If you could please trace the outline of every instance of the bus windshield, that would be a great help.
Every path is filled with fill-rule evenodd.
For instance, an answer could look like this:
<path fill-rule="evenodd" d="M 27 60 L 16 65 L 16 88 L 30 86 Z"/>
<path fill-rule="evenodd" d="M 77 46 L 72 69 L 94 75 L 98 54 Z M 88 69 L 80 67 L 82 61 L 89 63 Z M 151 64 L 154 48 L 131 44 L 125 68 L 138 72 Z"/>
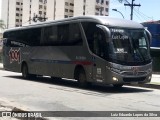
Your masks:
<path fill-rule="evenodd" d="M 111 38 L 109 42 L 109 58 L 112 60 L 117 62 L 121 64 L 132 64 L 136 65 L 141 64 L 145 64 L 148 62 L 149 64 L 151 57 L 150 58 L 149 47 L 149 42 L 146 34 L 147 34 L 144 29 L 124 29 L 110 28 L 111 34 Z"/>

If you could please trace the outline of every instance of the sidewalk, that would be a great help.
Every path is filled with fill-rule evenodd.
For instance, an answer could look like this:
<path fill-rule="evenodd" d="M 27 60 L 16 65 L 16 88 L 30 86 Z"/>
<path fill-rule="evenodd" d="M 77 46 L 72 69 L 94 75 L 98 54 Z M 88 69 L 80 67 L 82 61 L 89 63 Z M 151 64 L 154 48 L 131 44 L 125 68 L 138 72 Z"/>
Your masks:
<path fill-rule="evenodd" d="M 138 86 L 142 87 L 151 88 L 160 89 L 160 74 L 152 74 L 152 78 L 150 83 L 144 84 L 137 84 L 139 85 L 135 84 L 130 85 L 132 86 Z M 1 62 L 0 64 L 0 70 L 4 69 L 3 68 L 3 64 Z"/>

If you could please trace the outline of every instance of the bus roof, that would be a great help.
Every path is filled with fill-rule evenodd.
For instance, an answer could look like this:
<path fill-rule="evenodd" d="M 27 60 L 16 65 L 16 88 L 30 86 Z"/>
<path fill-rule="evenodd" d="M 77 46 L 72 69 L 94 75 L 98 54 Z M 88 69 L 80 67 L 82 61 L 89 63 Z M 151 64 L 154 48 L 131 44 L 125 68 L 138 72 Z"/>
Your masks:
<path fill-rule="evenodd" d="M 9 29 L 4 32 L 9 31 L 23 29 L 25 29 L 35 27 L 41 27 L 51 24 L 60 23 L 71 22 L 75 20 L 84 21 L 95 22 L 99 24 L 103 24 L 107 26 L 117 27 L 128 28 L 138 28 L 136 29 L 142 28 L 140 29 L 144 28 L 143 25 L 142 25 L 139 23 L 129 20 L 114 18 L 109 17 L 105 16 L 77 16 L 79 17 L 64 18 L 66 19 L 56 20 L 49 21 L 38 23 L 37 23 L 25 26 L 14 28 Z"/>

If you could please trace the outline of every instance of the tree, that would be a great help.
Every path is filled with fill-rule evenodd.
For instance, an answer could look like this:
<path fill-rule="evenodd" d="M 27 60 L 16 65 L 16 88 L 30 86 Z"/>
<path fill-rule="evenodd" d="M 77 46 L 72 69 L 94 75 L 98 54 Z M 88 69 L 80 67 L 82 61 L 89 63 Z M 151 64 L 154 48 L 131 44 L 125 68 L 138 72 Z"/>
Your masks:
<path fill-rule="evenodd" d="M 0 20 L 0 29 L 5 29 L 6 27 L 6 25 L 5 25 L 3 20 Z"/>

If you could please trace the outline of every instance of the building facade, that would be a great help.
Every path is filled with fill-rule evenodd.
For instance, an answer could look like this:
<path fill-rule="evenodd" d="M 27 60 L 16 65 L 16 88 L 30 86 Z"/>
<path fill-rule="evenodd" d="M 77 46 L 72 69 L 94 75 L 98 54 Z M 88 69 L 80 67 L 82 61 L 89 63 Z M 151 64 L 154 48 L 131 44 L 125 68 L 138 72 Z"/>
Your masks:
<path fill-rule="evenodd" d="M 4 21 L 4 25 L 5 24 L 7 28 L 13 27 L 17 27 L 22 25 L 23 8 L 23 0 L 3 0 L 2 3 L 2 12 L 1 14 L 2 18 L 0 18 Z"/>
<path fill-rule="evenodd" d="M 108 16 L 109 14 L 109 0 L 74 0 L 74 16 L 85 15 L 95 15 Z"/>
<path fill-rule="evenodd" d="M 40 22 L 45 20 L 46 17 L 48 21 L 49 20 L 56 20 L 70 17 L 82 15 L 95 15 L 108 16 L 109 14 L 109 0 L 2 0 L 2 18 L 0 19 L 4 20 L 5 25 L 9 28 L 21 26 L 31 24 L 35 22 Z"/>

